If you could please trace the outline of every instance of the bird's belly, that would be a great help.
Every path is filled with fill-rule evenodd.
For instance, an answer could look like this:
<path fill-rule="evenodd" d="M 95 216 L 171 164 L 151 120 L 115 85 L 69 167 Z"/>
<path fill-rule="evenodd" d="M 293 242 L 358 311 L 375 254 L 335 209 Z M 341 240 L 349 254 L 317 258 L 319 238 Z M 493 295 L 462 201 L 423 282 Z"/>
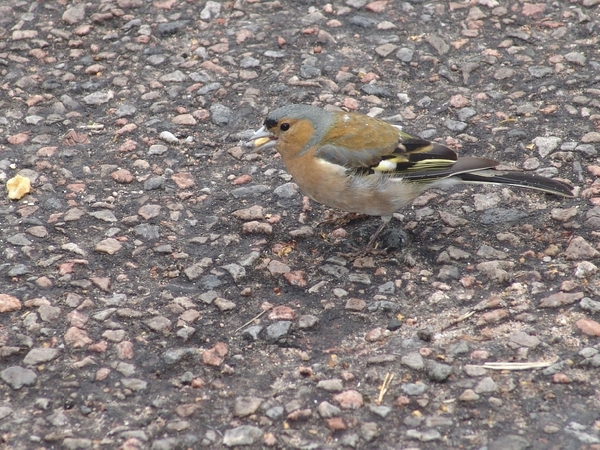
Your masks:
<path fill-rule="evenodd" d="M 301 191 L 315 201 L 330 207 L 350 212 L 379 216 L 390 216 L 395 212 L 411 203 L 423 190 L 422 185 L 414 183 L 405 182 L 398 178 L 394 178 L 376 173 L 372 175 L 362 176 L 345 176 L 336 183 L 332 183 L 330 178 L 314 178 L 309 182 L 296 181 Z"/>

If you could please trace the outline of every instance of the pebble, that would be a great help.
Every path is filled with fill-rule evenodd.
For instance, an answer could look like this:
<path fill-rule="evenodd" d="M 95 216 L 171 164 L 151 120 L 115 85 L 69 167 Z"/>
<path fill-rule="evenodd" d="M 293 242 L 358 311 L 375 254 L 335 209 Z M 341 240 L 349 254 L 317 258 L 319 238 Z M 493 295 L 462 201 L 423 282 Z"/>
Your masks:
<path fill-rule="evenodd" d="M 28 365 L 37 365 L 51 361 L 55 359 L 59 356 L 59 350 L 55 348 L 36 348 L 31 350 L 30 350 L 23 360 L 23 364 Z"/>
<path fill-rule="evenodd" d="M 34 371 L 29 369 L 24 368 L 19 366 L 12 366 L 5 369 L 0 372 L 0 378 L 7 384 L 12 388 L 17 390 L 22 388 L 24 386 L 31 386 L 35 384 L 38 377 Z"/>
<path fill-rule="evenodd" d="M 600 252 L 590 245 L 583 237 L 577 236 L 572 239 L 568 246 L 563 255 L 566 259 L 571 260 L 578 260 L 595 258 L 599 256 Z"/>
<path fill-rule="evenodd" d="M 223 436 L 223 444 L 228 447 L 252 445 L 259 441 L 263 437 L 263 432 L 260 428 L 250 425 L 241 425 L 241 426 L 231 429 L 226 430 Z"/>
<path fill-rule="evenodd" d="M 444 122 L 444 126 L 450 130 L 451 131 L 458 133 L 464 131 L 468 125 L 464 122 L 450 119 L 446 119 Z"/>
<path fill-rule="evenodd" d="M 592 336 L 600 336 L 600 323 L 590 319 L 583 318 L 578 320 L 575 324 L 580 331 L 585 334 Z"/>
<path fill-rule="evenodd" d="M 292 198 L 298 194 L 298 187 L 295 183 L 291 182 L 290 183 L 286 183 L 276 188 L 273 192 L 275 195 L 281 198 Z"/>
<path fill-rule="evenodd" d="M 236 283 L 238 283 L 243 280 L 246 276 L 246 272 L 245 268 L 237 264 L 233 263 L 221 266 L 222 268 L 228 272 Z"/>
<path fill-rule="evenodd" d="M 336 392 L 341 391 L 343 388 L 343 383 L 341 379 L 330 379 L 326 380 L 322 380 L 317 383 L 317 387 L 327 391 Z"/>
<path fill-rule="evenodd" d="M 276 341 L 282 338 L 288 334 L 290 330 L 292 325 L 292 321 L 278 321 L 270 325 L 265 328 L 267 339 L 271 341 Z"/>
<path fill-rule="evenodd" d="M 594 314 L 600 313 L 600 302 L 592 300 L 588 297 L 583 297 L 580 302 L 580 307 L 584 310 L 588 311 Z"/>
<path fill-rule="evenodd" d="M 22 305 L 19 299 L 11 295 L 7 294 L 0 294 L 0 313 L 4 313 L 9 312 L 20 310 Z"/>
<path fill-rule="evenodd" d="M 414 51 L 410 48 L 402 47 L 397 51 L 395 56 L 401 61 L 405 63 L 410 63 L 412 60 L 414 55 Z"/>
<path fill-rule="evenodd" d="M 490 377 L 485 377 L 478 382 L 473 391 L 477 394 L 488 394 L 498 392 L 498 387 L 494 380 Z"/>
<path fill-rule="evenodd" d="M 432 361 L 427 361 L 425 365 L 426 372 L 429 379 L 433 381 L 440 382 L 446 381 L 453 371 L 453 367 L 449 365 Z"/>
<path fill-rule="evenodd" d="M 474 402 L 480 399 L 480 395 L 475 392 L 474 390 L 470 389 L 466 389 L 466 390 L 462 392 L 460 396 L 458 398 L 459 401 L 464 402 Z"/>
<path fill-rule="evenodd" d="M 468 376 L 473 377 L 479 377 L 485 375 L 487 372 L 485 368 L 484 367 L 467 364 L 463 367 L 463 369 Z"/>
<path fill-rule="evenodd" d="M 363 406 L 363 396 L 358 391 L 354 390 L 348 390 L 333 396 L 333 400 L 340 405 L 341 409 L 357 409 Z"/>
<path fill-rule="evenodd" d="M 535 348 L 539 345 L 541 341 L 535 336 L 530 335 L 525 332 L 521 331 L 513 334 L 509 337 L 510 341 L 522 347 Z"/>
<path fill-rule="evenodd" d="M 323 418 L 331 418 L 337 416 L 341 414 L 341 409 L 334 405 L 326 401 L 322 401 L 317 407 L 317 411 L 319 415 Z"/>
<path fill-rule="evenodd" d="M 298 322 L 297 324 L 299 329 L 310 329 L 314 327 L 319 323 L 319 319 L 317 316 L 311 315 L 303 315 L 299 317 Z"/>
<path fill-rule="evenodd" d="M 574 303 L 583 298 L 584 294 L 582 292 L 570 293 L 566 293 L 560 292 L 541 299 L 539 306 L 541 308 L 554 308 Z"/>
<path fill-rule="evenodd" d="M 588 261 L 583 261 L 577 263 L 574 274 L 578 278 L 587 278 L 593 275 L 598 272 L 598 267 L 590 262 Z"/>
<path fill-rule="evenodd" d="M 426 384 L 417 382 L 418 383 L 405 383 L 400 386 L 401 390 L 406 394 L 410 396 L 415 396 L 424 394 L 428 390 L 428 386 Z"/>
<path fill-rule="evenodd" d="M 255 413 L 260 407 L 264 400 L 258 397 L 246 396 L 248 397 L 237 397 L 234 402 L 234 416 L 239 417 L 245 417 Z"/>
<path fill-rule="evenodd" d="M 408 354 L 401 357 L 401 362 L 402 364 L 414 370 L 423 370 L 425 366 L 423 358 L 418 352 L 412 352 Z"/>
<path fill-rule="evenodd" d="M 440 440 L 442 437 L 440 432 L 436 430 L 429 430 L 421 431 L 412 429 L 408 429 L 406 433 L 406 437 L 410 439 L 415 439 L 424 442 L 429 442 L 433 441 Z"/>

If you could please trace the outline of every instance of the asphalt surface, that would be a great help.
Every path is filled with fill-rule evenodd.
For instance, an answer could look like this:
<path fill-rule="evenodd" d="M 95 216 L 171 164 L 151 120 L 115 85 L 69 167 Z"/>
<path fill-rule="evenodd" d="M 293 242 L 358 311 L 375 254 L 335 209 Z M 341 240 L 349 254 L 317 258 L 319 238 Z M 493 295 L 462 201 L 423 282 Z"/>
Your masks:
<path fill-rule="evenodd" d="M 0 198 L 0 443 L 10 449 L 90 448 L 157 449 L 201 448 L 554 449 L 600 449 L 600 301 L 599 297 L 600 169 L 600 1 L 532 3 L 485 0 L 469 2 L 261 1 L 210 2 L 129 0 L 81 3 L 59 2 L 16 1 L 0 3 L 0 179 L 4 184 L 18 174 L 31 180 L 32 192 L 17 200 Z M 379 223 L 377 218 L 340 222 L 336 213 L 303 198 L 274 151 L 258 152 L 244 144 L 270 110 L 292 102 L 356 111 L 399 123 L 420 136 L 446 143 L 462 154 L 500 159 L 505 165 L 569 181 L 577 195 L 569 200 L 513 188 L 471 186 L 461 189 L 429 191 L 397 215 L 378 246 L 386 251 L 356 259 L 343 255 L 364 245 Z"/>

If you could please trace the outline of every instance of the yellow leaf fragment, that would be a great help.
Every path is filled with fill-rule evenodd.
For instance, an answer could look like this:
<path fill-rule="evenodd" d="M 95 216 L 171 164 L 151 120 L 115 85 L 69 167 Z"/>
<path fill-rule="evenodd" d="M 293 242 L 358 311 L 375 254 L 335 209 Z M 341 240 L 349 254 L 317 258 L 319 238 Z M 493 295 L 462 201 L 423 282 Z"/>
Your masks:
<path fill-rule="evenodd" d="M 29 178 L 24 177 L 20 175 L 15 176 L 7 181 L 6 186 L 8 193 L 8 197 L 13 200 L 19 200 L 31 191 L 31 183 Z"/>

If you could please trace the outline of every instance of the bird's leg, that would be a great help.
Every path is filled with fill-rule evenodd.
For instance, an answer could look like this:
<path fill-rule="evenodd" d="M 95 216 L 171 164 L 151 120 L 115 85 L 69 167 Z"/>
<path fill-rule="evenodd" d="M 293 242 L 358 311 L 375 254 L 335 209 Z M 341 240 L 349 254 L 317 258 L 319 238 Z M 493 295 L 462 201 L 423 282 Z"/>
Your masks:
<path fill-rule="evenodd" d="M 381 216 L 382 222 L 376 231 L 370 239 L 365 249 L 366 252 L 370 252 L 374 250 L 375 250 L 375 244 L 377 239 L 381 233 L 385 228 L 391 220 L 392 216 Z"/>
<path fill-rule="evenodd" d="M 390 216 L 381 217 L 382 222 L 370 239 L 367 245 L 361 250 L 357 249 L 353 252 L 345 254 L 341 254 L 341 256 L 352 258 L 362 257 L 368 254 L 382 254 L 386 252 L 383 250 L 378 250 L 376 247 L 376 241 L 379 236 L 385 228 L 390 221 L 392 217 Z"/>

